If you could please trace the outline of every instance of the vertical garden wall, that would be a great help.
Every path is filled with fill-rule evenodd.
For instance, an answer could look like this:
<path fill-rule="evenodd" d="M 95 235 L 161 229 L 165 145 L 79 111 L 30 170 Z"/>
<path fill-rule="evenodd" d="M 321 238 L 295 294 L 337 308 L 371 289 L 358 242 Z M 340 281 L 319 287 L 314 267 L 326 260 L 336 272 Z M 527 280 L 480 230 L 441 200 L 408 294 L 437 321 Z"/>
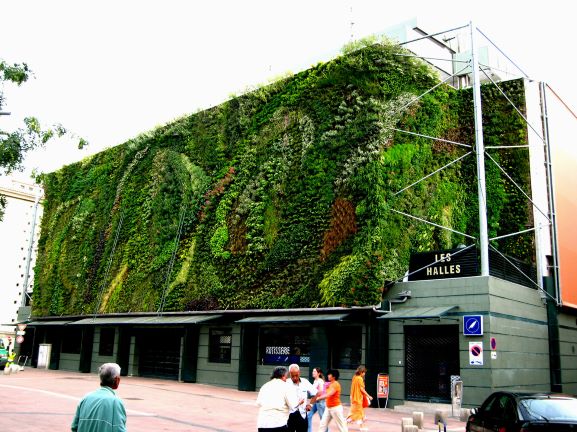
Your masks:
<path fill-rule="evenodd" d="M 473 136 L 472 92 L 441 85 L 414 103 L 410 102 L 439 82 L 434 71 L 393 45 L 375 44 L 342 55 L 334 60 L 177 121 L 44 177 L 45 203 L 32 309 L 36 316 L 137 311 L 308 307 L 375 304 L 380 301 L 385 281 L 397 279 L 406 272 L 410 252 L 449 248 L 468 242 L 462 236 L 423 224 L 390 211 L 396 209 L 476 236 L 477 227 L 476 190 L 474 157 L 469 157 L 397 196 L 396 192 L 468 151 L 461 147 L 393 130 L 397 129 L 472 144 Z M 488 167 L 489 225 L 492 234 L 530 224 L 530 209 L 498 168 Z M 484 88 L 486 143 L 506 146 L 526 143 L 526 127 L 498 90 Z M 523 186 L 528 184 L 528 159 L 526 153 L 501 149 L 493 154 Z M 497 245 L 505 252 L 527 260 L 533 256 L 531 239 L 520 239 Z M 523 82 L 513 81 L 501 85 L 510 98 L 523 108 Z"/>

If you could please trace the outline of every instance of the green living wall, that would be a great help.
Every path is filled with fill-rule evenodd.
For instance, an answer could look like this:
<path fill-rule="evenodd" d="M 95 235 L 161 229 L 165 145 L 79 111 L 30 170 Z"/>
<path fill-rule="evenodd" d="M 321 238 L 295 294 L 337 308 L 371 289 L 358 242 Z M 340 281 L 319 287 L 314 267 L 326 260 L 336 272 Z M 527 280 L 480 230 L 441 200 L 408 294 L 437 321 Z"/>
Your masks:
<path fill-rule="evenodd" d="M 387 280 L 395 280 L 406 272 L 410 252 L 449 248 L 468 242 L 464 237 L 391 212 L 396 209 L 475 236 L 477 225 L 475 163 L 472 155 L 402 193 L 395 192 L 469 151 L 465 148 L 393 130 L 397 129 L 471 144 L 473 140 L 472 94 L 442 84 L 413 103 L 414 99 L 440 82 L 434 71 L 392 44 L 375 44 L 352 50 L 336 59 L 172 123 L 44 177 L 45 201 L 35 278 L 33 312 L 36 316 L 137 311 L 309 307 L 378 304 Z M 489 225 L 492 234 L 529 224 L 529 209 L 515 189 L 508 186 L 500 170 L 488 166 Z M 499 92 L 487 87 L 484 91 L 486 144 L 517 145 L 526 141 L 525 125 Z M 511 151 L 494 152 L 494 157 L 511 169 L 519 184 L 527 185 L 527 154 Z M 528 260 L 532 255 L 532 241 L 523 239 L 499 245 L 503 251 Z M 509 98 L 524 107 L 522 82 L 514 81 L 502 84 Z"/>

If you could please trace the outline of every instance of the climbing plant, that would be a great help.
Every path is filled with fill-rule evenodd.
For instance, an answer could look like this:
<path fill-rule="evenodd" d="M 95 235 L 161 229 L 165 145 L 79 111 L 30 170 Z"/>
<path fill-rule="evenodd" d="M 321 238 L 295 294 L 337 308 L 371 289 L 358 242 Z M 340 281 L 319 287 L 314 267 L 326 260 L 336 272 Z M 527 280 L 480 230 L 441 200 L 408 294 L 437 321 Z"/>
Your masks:
<path fill-rule="evenodd" d="M 463 236 L 397 214 L 401 211 L 476 236 L 477 226 L 474 158 L 470 156 L 408 189 L 399 191 L 464 154 L 466 150 L 422 135 L 472 144 L 473 136 L 471 92 L 443 85 L 417 99 L 439 81 L 435 71 L 424 63 L 406 55 L 403 49 L 388 42 L 350 46 L 342 56 L 232 99 L 216 107 L 188 116 L 44 177 L 46 196 L 35 282 L 33 305 L 35 315 L 99 313 L 134 311 L 266 308 L 371 305 L 380 302 L 385 281 L 400 278 L 406 271 L 411 252 L 451 248 L 467 241 Z M 512 231 L 530 222 L 530 210 L 496 167 L 487 170 L 490 232 Z M 486 141 L 506 147 L 526 141 L 525 128 L 501 94 L 484 88 Z M 524 153 L 506 149 L 493 151 L 494 157 L 509 168 L 520 185 L 528 186 L 528 158 Z M 532 242 L 519 240 L 497 245 L 521 259 L 532 258 Z M 524 106 L 522 81 L 502 84 L 509 97 Z"/>

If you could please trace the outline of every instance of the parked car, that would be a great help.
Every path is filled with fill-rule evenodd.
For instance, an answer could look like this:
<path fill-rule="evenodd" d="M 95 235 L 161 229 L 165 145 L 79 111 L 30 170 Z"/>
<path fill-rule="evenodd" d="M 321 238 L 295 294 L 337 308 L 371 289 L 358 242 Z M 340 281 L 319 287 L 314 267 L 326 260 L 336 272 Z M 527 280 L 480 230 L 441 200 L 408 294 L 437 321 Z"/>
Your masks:
<path fill-rule="evenodd" d="M 4 369 L 8 360 L 8 351 L 4 344 L 3 340 L 1 338 L 0 340 L 0 370 Z"/>
<path fill-rule="evenodd" d="M 565 431 L 577 432 L 577 398 L 570 395 L 551 393 L 537 393 L 506 391 L 499 391 L 490 395 L 479 408 L 473 408 L 466 424 L 466 431 L 475 432 L 495 431 L 500 432 Z"/>

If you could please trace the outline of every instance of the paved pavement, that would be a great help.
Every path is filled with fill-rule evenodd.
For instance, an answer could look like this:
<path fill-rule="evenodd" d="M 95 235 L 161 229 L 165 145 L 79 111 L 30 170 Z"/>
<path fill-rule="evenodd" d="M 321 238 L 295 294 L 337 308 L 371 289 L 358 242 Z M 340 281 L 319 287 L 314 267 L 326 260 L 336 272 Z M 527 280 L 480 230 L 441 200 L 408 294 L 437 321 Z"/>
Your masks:
<path fill-rule="evenodd" d="M 135 377 L 122 377 L 118 393 L 125 403 L 128 416 L 127 427 L 130 432 L 163 431 L 236 432 L 256 432 L 257 408 L 255 403 L 257 392 L 245 392 L 202 384 L 194 384 L 165 380 Z M 0 432 L 51 432 L 68 430 L 77 404 L 83 395 L 98 387 L 98 375 L 27 368 L 23 371 L 9 376 L 0 374 L 1 405 Z M 367 409 L 369 431 L 400 431 L 401 418 L 408 416 L 390 409 Z M 463 432 L 466 426 L 457 419 L 448 419 L 447 432 Z M 434 424 L 432 415 L 425 415 L 424 431 L 439 431 Z M 313 429 L 316 432 L 319 421 L 316 416 Z M 351 426 L 350 431 L 358 431 L 358 426 Z M 345 415 L 349 408 L 345 404 Z"/>

